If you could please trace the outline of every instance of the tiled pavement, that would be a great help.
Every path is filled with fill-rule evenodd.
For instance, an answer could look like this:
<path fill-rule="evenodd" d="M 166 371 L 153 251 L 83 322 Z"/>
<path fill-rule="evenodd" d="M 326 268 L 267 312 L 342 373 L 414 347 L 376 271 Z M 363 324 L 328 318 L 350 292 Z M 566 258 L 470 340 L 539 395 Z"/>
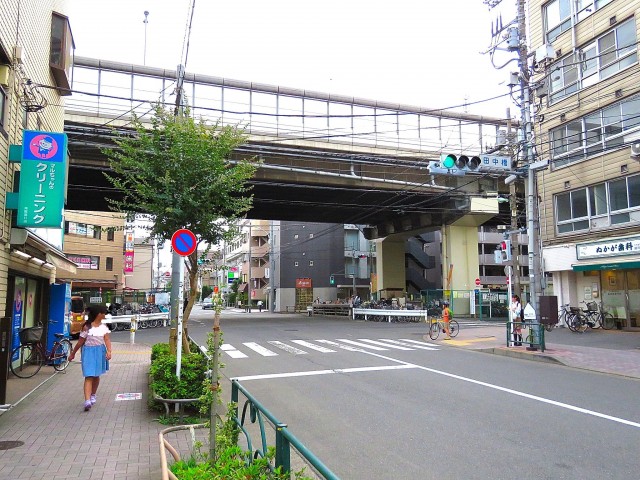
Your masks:
<path fill-rule="evenodd" d="M 154 420 L 159 416 L 147 409 L 147 392 L 150 346 L 114 343 L 110 371 L 102 377 L 98 393 L 98 403 L 88 412 L 83 412 L 83 379 L 79 362 L 72 362 L 66 372 L 56 374 L 15 406 L 0 416 L 0 443 L 10 441 L 25 442 L 22 446 L 0 451 L 0 479 L 74 479 L 135 480 L 160 478 L 160 460 L 158 434 L 165 427 Z M 117 395 L 124 393 L 142 393 L 142 400 L 115 401 Z M 54 371 L 49 367 L 43 367 L 42 371 L 47 370 Z"/>
<path fill-rule="evenodd" d="M 459 335 L 453 340 L 444 342 L 442 335 L 436 342 L 455 347 L 532 360 L 552 362 L 562 364 L 571 367 L 636 378 L 640 378 L 640 332 L 620 331 L 589 330 L 583 334 L 572 333 L 565 329 L 558 329 L 546 334 L 546 351 L 527 351 L 526 346 L 514 347 L 506 347 L 506 326 L 491 326 L 479 328 L 467 328 L 461 323 Z M 432 342 L 426 335 L 424 340 Z"/>
<path fill-rule="evenodd" d="M 82 409 L 82 376 L 79 362 L 73 362 L 65 373 L 53 374 L 51 367 L 44 367 L 37 379 L 11 379 L 19 384 L 10 386 L 9 402 L 15 405 L 0 416 L 0 448 L 10 442 L 23 442 L 21 446 L 0 451 L 0 479 L 19 479 L 40 480 L 44 478 L 66 479 L 143 480 L 160 478 L 160 455 L 158 433 L 166 427 L 156 421 L 158 414 L 147 409 L 150 347 L 145 344 L 114 343 L 111 369 L 102 379 L 98 395 L 98 403 L 86 414 Z M 548 335 L 546 352 L 529 352 L 523 347 L 505 347 L 505 326 L 467 327 L 463 324 L 457 338 L 446 343 L 451 347 L 464 348 L 534 360 L 562 363 L 568 366 L 640 378 L 640 332 L 592 332 L 592 337 L 572 336 L 554 332 Z M 169 440 L 182 454 L 189 452 L 188 432 L 171 433 Z M 126 393 L 141 393 L 141 400 L 116 401 L 116 395 Z M 583 346 L 588 338 L 590 346 Z"/>

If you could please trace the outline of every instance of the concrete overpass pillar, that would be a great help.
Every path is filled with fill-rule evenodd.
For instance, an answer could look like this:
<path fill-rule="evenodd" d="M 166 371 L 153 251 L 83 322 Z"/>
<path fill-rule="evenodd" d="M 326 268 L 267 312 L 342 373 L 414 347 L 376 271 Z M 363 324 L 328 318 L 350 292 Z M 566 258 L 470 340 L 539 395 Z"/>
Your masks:
<path fill-rule="evenodd" d="M 447 225 L 442 228 L 442 254 L 443 276 L 443 286 L 445 290 L 472 290 L 476 288 L 475 281 L 479 274 L 478 233 L 478 227 L 470 226 L 463 226 Z"/>
<path fill-rule="evenodd" d="M 406 292 L 405 255 L 405 250 L 406 236 L 399 235 L 376 240 L 376 260 L 377 282 L 377 299 L 382 297 L 391 298 L 388 292 L 397 291 L 396 296 L 402 296 L 402 292 Z"/>

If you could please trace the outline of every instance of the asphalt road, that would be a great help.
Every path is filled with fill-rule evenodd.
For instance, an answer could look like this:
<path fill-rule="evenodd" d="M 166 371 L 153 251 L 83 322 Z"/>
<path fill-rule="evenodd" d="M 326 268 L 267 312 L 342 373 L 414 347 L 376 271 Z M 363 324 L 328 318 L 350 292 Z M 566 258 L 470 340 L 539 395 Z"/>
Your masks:
<path fill-rule="evenodd" d="M 221 320 L 227 350 L 223 355 L 225 377 L 240 377 L 242 383 L 315 454 L 342 479 L 567 479 L 638 478 L 640 463 L 637 447 L 640 443 L 640 384 L 637 380 L 443 346 L 431 346 L 423 340 L 426 325 L 355 322 L 345 319 L 259 314 L 235 314 L 225 311 Z M 203 343 L 212 324 L 213 312 L 196 310 L 190 321 L 190 336 Z M 166 328 L 138 331 L 136 339 L 148 343 L 167 340 Z"/>

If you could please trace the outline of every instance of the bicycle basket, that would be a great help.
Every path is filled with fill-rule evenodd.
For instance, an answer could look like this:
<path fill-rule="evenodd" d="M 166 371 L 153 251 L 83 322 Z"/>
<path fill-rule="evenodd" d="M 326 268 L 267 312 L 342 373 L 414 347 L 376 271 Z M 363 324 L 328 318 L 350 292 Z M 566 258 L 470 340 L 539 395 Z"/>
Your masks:
<path fill-rule="evenodd" d="M 581 309 L 577 307 L 570 307 L 570 311 L 571 313 L 576 314 L 581 313 Z"/>
<path fill-rule="evenodd" d="M 43 327 L 32 327 L 28 328 L 20 329 L 19 335 L 20 341 L 22 344 L 39 342 L 41 340 L 43 332 Z"/>
<path fill-rule="evenodd" d="M 597 311 L 598 309 L 597 303 L 595 302 L 588 302 L 586 305 L 588 310 L 591 311 Z"/>

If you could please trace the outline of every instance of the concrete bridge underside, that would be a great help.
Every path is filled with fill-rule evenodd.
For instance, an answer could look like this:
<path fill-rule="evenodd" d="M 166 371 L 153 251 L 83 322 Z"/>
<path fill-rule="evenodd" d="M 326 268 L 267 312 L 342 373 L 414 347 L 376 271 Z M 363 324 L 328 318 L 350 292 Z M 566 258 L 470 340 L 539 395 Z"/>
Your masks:
<path fill-rule="evenodd" d="M 471 213 L 470 195 L 484 196 L 480 182 L 451 178 L 436 185 L 433 178 L 424 167 L 426 162 L 421 158 L 400 155 L 396 152 L 382 153 L 355 153 L 308 142 L 300 142 L 296 145 L 276 145 L 255 137 L 235 152 L 234 158 L 257 158 L 262 162 L 255 177 L 251 181 L 254 204 L 247 217 L 254 219 L 311 222 L 358 224 L 370 225 L 365 234 L 371 239 L 401 233 L 422 232 L 450 224 Z M 69 139 L 70 163 L 67 209 L 109 211 L 107 199 L 120 197 L 103 175 L 110 168 L 101 148 L 112 146 L 114 132 L 111 128 L 97 127 L 82 121 L 76 121 L 69 115 L 64 127 Z"/>

